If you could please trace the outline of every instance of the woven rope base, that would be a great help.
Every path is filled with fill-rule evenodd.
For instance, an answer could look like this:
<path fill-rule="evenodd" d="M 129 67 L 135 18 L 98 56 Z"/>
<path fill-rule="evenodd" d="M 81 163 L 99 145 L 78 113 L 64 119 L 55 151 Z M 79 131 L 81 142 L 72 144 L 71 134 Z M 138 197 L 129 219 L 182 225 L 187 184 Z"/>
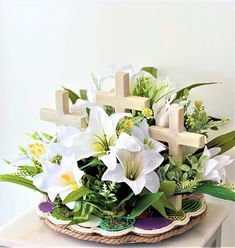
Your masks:
<path fill-rule="evenodd" d="M 63 226 L 54 224 L 46 218 L 42 218 L 47 225 L 52 229 L 56 231 L 73 237 L 77 239 L 97 242 L 109 244 L 113 244 L 134 243 L 156 243 L 174 236 L 180 235 L 190 229 L 196 225 L 202 220 L 206 213 L 206 209 L 205 207 L 205 211 L 198 216 L 196 217 L 191 217 L 190 221 L 185 225 L 184 226 L 176 227 L 173 229 L 164 233 L 156 235 L 149 235 L 130 233 L 127 234 L 122 236 L 112 237 L 103 236 L 99 234 L 93 233 L 85 233 L 73 231 L 69 229 L 66 225 Z"/>

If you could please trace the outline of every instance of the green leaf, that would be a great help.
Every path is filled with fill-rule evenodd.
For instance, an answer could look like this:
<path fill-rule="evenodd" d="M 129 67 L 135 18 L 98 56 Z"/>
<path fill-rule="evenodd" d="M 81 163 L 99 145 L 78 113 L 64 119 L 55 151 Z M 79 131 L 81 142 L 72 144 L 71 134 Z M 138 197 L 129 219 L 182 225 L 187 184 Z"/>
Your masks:
<path fill-rule="evenodd" d="M 164 192 L 164 194 L 169 195 L 173 195 L 175 193 L 176 185 L 175 181 L 165 181 L 160 183 L 160 187 L 159 191 Z"/>
<path fill-rule="evenodd" d="M 84 186 L 82 186 L 76 190 L 72 192 L 63 200 L 63 204 L 66 204 L 70 202 L 76 201 L 83 196 L 85 196 L 94 192 L 92 191 L 83 185 Z"/>
<path fill-rule="evenodd" d="M 219 136 L 210 141 L 207 145 L 208 149 L 215 147 L 219 147 L 221 148 L 221 152 L 218 154 L 223 154 L 225 152 L 229 150 L 235 146 L 235 130 L 234 130 L 230 132 Z M 195 156 L 200 157 L 202 154 L 204 149 L 198 149 L 194 154 Z"/>
<path fill-rule="evenodd" d="M 235 201 L 235 192 L 225 187 L 218 185 L 215 184 L 211 182 L 205 181 L 207 182 L 202 182 L 204 183 L 200 185 L 193 191 L 196 193 L 201 193 L 206 194 L 219 198 L 232 201 Z"/>
<path fill-rule="evenodd" d="M 151 67 L 144 67 L 140 70 L 150 73 L 153 77 L 157 78 L 157 68 Z"/>
<path fill-rule="evenodd" d="M 163 192 L 159 192 L 155 193 L 152 193 L 141 196 L 140 198 L 136 203 L 136 204 L 131 213 L 131 214 L 127 217 L 131 219 L 135 218 L 145 211 L 145 210 L 155 202 L 162 196 Z"/>
<path fill-rule="evenodd" d="M 41 132 L 42 135 L 49 141 L 51 141 L 53 138 L 53 136 L 48 134 L 44 132 Z"/>
<path fill-rule="evenodd" d="M 85 89 L 80 89 L 80 96 L 82 100 L 87 100 L 88 99 L 87 96 L 87 90 Z"/>
<path fill-rule="evenodd" d="M 167 215 L 162 201 L 161 198 L 159 199 L 155 202 L 150 205 L 155 208 L 162 216 L 166 218 L 168 217 Z"/>
<path fill-rule="evenodd" d="M 43 192 L 34 186 L 31 180 L 17 176 L 18 175 L 3 174 L 1 175 L 0 176 L 0 182 L 6 182 L 13 183 L 24 186 L 25 187 L 32 189 L 41 193 L 45 195 L 47 195 L 47 193 L 45 192 Z"/>
<path fill-rule="evenodd" d="M 188 165 L 184 164 L 181 164 L 177 167 L 183 171 L 187 171 L 186 172 L 190 170 L 190 167 Z"/>
<path fill-rule="evenodd" d="M 218 84 L 218 82 L 210 82 L 208 83 L 196 83 L 186 87 L 182 89 L 177 92 L 177 95 L 175 99 L 176 100 L 184 96 L 185 89 L 187 91 L 189 91 L 194 88 L 202 86 L 209 85 Z"/>
<path fill-rule="evenodd" d="M 70 100 L 71 100 L 72 104 L 75 104 L 78 99 L 80 99 L 80 98 L 75 92 L 70 89 L 66 88 L 62 86 L 63 89 L 67 91 L 68 91 Z"/>
<path fill-rule="evenodd" d="M 119 203 L 117 208 L 121 207 L 123 205 L 128 201 L 129 201 L 134 194 L 134 192 L 133 194 L 132 192 L 128 195 Z"/>

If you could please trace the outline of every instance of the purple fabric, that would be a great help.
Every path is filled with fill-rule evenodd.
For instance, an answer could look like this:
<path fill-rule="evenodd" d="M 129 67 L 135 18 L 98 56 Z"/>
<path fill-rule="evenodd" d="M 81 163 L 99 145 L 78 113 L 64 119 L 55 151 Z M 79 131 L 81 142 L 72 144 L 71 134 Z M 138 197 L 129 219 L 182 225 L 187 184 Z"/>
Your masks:
<path fill-rule="evenodd" d="M 54 206 L 51 202 L 47 201 L 46 202 L 42 202 L 39 204 L 39 208 L 42 212 L 47 213 L 53 212 L 52 211 L 54 207 Z"/>
<path fill-rule="evenodd" d="M 159 229 L 169 225 L 173 222 L 172 221 L 167 219 L 163 217 L 147 217 L 149 218 L 137 219 L 134 225 L 136 227 L 141 229 L 148 230 Z"/>

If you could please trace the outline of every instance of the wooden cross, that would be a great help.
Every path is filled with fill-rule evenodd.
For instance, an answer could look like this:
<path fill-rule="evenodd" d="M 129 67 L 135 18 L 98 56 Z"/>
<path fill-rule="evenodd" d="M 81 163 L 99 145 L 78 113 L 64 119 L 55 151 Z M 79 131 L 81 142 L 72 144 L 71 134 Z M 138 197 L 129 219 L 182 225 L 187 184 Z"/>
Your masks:
<path fill-rule="evenodd" d="M 121 72 L 117 72 L 115 76 L 115 92 L 104 92 L 98 91 L 96 94 L 96 102 L 103 105 L 110 106 L 114 107 L 116 113 L 124 112 L 128 109 L 132 109 L 141 111 L 145 108 L 149 108 L 150 106 L 150 102 L 149 98 L 142 97 L 136 96 L 131 96 L 129 92 L 129 74 L 127 73 Z"/>
<path fill-rule="evenodd" d="M 56 110 L 54 110 L 46 108 L 42 108 L 40 111 L 40 118 L 43 120 L 56 123 L 58 125 L 65 125 L 83 128 L 84 127 L 86 127 L 86 120 L 84 116 L 77 114 L 70 113 L 69 108 L 69 95 L 68 91 L 61 90 L 57 90 L 55 94 L 56 104 Z"/>
<path fill-rule="evenodd" d="M 157 140 L 167 142 L 169 146 L 169 154 L 171 155 L 180 161 L 182 161 L 183 151 L 183 146 L 186 146 L 198 148 L 202 148 L 205 144 L 205 136 L 200 134 L 193 133 L 185 131 L 184 122 L 184 108 L 177 105 L 178 104 L 174 104 L 170 106 L 169 115 L 169 128 L 162 127 L 158 126 L 150 126 L 149 130 L 150 134 L 151 137 Z"/>

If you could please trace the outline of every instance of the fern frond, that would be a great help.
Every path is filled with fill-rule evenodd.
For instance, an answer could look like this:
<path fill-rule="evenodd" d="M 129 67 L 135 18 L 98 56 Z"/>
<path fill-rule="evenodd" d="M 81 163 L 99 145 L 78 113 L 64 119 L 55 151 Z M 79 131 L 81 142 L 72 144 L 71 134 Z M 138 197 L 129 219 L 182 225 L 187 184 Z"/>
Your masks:
<path fill-rule="evenodd" d="M 192 179 L 194 180 L 189 180 L 178 183 L 176 188 L 176 192 L 179 193 L 190 193 L 194 192 L 194 191 L 197 187 L 198 185 L 199 187 L 199 183 L 197 179 Z"/>

